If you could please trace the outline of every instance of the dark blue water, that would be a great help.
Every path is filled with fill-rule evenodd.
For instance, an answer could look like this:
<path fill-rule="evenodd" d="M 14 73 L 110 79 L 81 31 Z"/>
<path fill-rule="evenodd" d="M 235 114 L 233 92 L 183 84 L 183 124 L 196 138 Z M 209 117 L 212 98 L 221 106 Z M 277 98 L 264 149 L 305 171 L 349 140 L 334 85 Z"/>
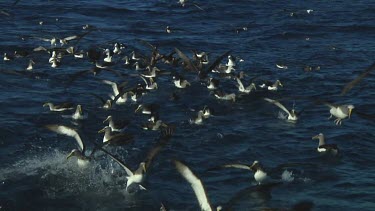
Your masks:
<path fill-rule="evenodd" d="M 245 61 L 237 64 L 236 72 L 243 71 L 248 75 L 247 79 L 256 76 L 265 80 L 281 80 L 284 86 L 276 92 L 259 91 L 238 97 L 235 103 L 217 100 L 197 78 L 195 73 L 184 72 L 182 68 L 165 65 L 158 66 L 162 70 L 183 73 L 193 86 L 183 90 L 175 88 L 170 74 L 158 77 L 159 89 L 144 96 L 141 101 L 161 104 L 160 117 L 164 122 L 176 125 L 176 132 L 170 142 L 158 156 L 149 171 L 144 185 L 148 190 L 130 194 L 125 191 L 126 180 L 125 173 L 118 165 L 102 154 L 85 170 L 80 170 L 74 159 L 66 161 L 66 155 L 75 146 L 72 138 L 58 136 L 44 128 L 44 124 L 61 124 L 73 126 L 72 121 L 41 107 L 46 102 L 61 102 L 68 101 L 82 105 L 89 118 L 75 125 L 84 140 L 101 141 L 103 136 L 96 132 L 104 126 L 102 122 L 108 114 L 132 120 L 129 130 L 135 135 L 135 142 L 129 146 L 110 149 L 134 169 L 154 144 L 159 133 L 155 131 L 143 131 L 139 125 L 148 121 L 144 115 L 133 113 L 138 104 L 127 104 L 108 111 L 99 108 L 100 102 L 90 92 L 105 97 L 112 89 L 99 80 L 121 81 L 112 73 L 103 73 L 97 76 L 86 75 L 67 85 L 68 75 L 91 68 L 92 64 L 86 59 L 64 58 L 60 67 L 53 69 L 48 62 L 49 54 L 32 54 L 25 58 L 0 62 L 0 101 L 0 158 L 0 210 L 159 210 L 161 201 L 173 210 L 199 210 L 198 204 L 188 183 L 183 180 L 169 160 L 173 158 L 184 160 L 205 184 L 210 201 L 215 205 L 224 204 L 243 189 L 256 186 L 252 173 L 242 170 L 231 169 L 206 171 L 211 167 L 231 162 L 251 163 L 257 159 L 271 172 L 275 170 L 274 179 L 280 179 L 281 171 L 276 171 L 278 165 L 286 165 L 293 174 L 294 180 L 264 192 L 250 191 L 242 194 L 232 204 L 234 210 L 259 210 L 263 208 L 288 208 L 302 200 L 313 201 L 316 210 L 375 210 L 374 121 L 355 114 L 338 127 L 329 118 L 329 107 L 313 103 L 313 99 L 322 99 L 341 104 L 347 103 L 354 104 L 357 111 L 373 115 L 375 102 L 374 78 L 371 74 L 345 96 L 339 96 L 342 88 L 375 61 L 375 5 L 373 1 L 325 1 L 315 2 L 275 1 L 207 1 L 197 2 L 204 12 L 191 4 L 182 7 L 175 1 L 32 1 L 21 1 L 13 7 L 11 2 L 0 2 L 1 14 L 0 53 L 28 50 L 41 46 L 50 47 L 49 43 L 29 37 L 63 37 L 84 33 L 82 27 L 87 24 L 98 28 L 80 40 L 78 48 L 86 51 L 91 47 L 112 48 L 114 41 L 128 44 L 127 55 L 133 50 L 147 55 L 151 51 L 136 39 L 145 40 L 157 46 L 161 53 L 170 53 L 176 47 L 191 57 L 191 50 L 208 51 L 211 60 L 229 50 Z M 278 108 L 262 100 L 264 96 L 281 100 L 288 107 L 305 110 L 296 124 L 278 119 Z M 317 141 L 310 138 L 319 133 L 325 133 L 328 142 L 338 144 L 342 154 L 337 157 L 319 155 L 316 150 Z M 188 120 L 207 104 L 215 110 L 215 115 L 200 125 L 189 125 Z M 22 75 L 9 74 L 9 70 L 24 71 L 31 57 L 35 61 L 34 74 Z M 225 92 L 238 92 L 234 81 L 221 79 Z M 119 57 L 114 58 L 118 63 L 113 68 L 126 73 L 137 73 L 123 67 Z M 178 101 L 168 101 L 173 90 L 182 98 Z M 310 72 L 303 71 L 307 65 L 321 68 Z M 129 84 L 135 84 L 140 78 L 128 77 Z M 289 66 L 286 70 L 276 68 L 276 63 Z M 169 35 L 163 30 L 169 25 L 173 31 Z M 236 29 L 244 27 L 248 29 L 236 34 Z"/>

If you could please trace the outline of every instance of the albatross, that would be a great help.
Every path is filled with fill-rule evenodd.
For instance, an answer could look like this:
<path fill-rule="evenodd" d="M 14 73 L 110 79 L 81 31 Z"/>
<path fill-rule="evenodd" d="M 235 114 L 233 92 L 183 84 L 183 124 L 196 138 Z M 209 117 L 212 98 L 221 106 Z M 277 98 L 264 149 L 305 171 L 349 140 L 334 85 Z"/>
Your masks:
<path fill-rule="evenodd" d="M 267 98 L 264 98 L 265 101 L 266 99 L 266 101 L 271 103 L 277 106 L 287 113 L 288 114 L 287 119 L 289 121 L 297 121 L 298 119 L 298 115 L 295 111 L 294 109 L 290 110 L 290 111 L 287 109 L 279 102 L 278 101 Z"/>
<path fill-rule="evenodd" d="M 45 127 L 50 130 L 59 134 L 71 137 L 73 137 L 76 141 L 78 145 L 78 149 L 74 149 L 68 154 L 67 159 L 71 158 L 72 157 L 77 157 L 77 162 L 78 166 L 83 167 L 87 166 L 87 165 L 92 158 L 93 153 L 92 153 L 88 156 L 84 153 L 86 153 L 86 148 L 83 142 L 78 133 L 75 129 L 62 125 L 58 125 L 52 124 L 50 125 L 46 125 Z"/>
<path fill-rule="evenodd" d="M 152 162 L 155 157 L 161 150 L 169 141 L 173 133 L 175 128 L 173 127 L 169 127 L 167 128 L 161 132 L 161 135 L 158 142 L 148 153 L 144 161 L 140 162 L 138 167 L 135 171 L 131 171 L 125 164 L 125 163 L 118 158 L 117 157 L 106 150 L 102 148 L 99 148 L 108 155 L 115 161 L 124 169 L 127 174 L 126 179 L 127 177 L 126 191 L 128 191 L 128 188 L 134 183 L 138 184 L 139 188 L 142 190 L 146 190 L 146 188 L 141 185 L 141 184 L 145 178 L 146 171 L 149 169 Z"/>
<path fill-rule="evenodd" d="M 57 105 L 53 105 L 55 104 L 48 102 L 43 104 L 43 107 L 47 107 L 48 106 L 50 110 L 50 111 L 54 111 L 58 112 L 63 111 L 70 110 L 74 109 L 73 104 L 68 102 Z"/>
<path fill-rule="evenodd" d="M 236 164 L 227 164 L 220 166 L 223 168 L 236 168 L 241 169 L 250 170 L 254 172 L 254 178 L 256 182 L 260 185 L 261 184 L 268 179 L 267 173 L 264 170 L 261 164 L 260 164 L 258 160 L 254 161 L 252 165 L 240 164 L 234 163 Z"/>
<path fill-rule="evenodd" d="M 104 128 L 98 131 L 98 133 L 103 133 L 104 131 L 103 144 L 107 145 L 111 144 L 112 145 L 121 145 L 128 144 L 133 142 L 133 135 L 126 133 L 120 133 L 112 134 L 112 130 L 111 127 L 107 126 L 104 127 Z"/>
<path fill-rule="evenodd" d="M 278 90 L 278 86 L 284 87 L 283 86 L 279 80 L 277 80 L 273 83 L 269 81 L 266 81 L 262 84 L 258 86 L 261 88 L 266 88 L 271 91 L 276 91 Z"/>
<path fill-rule="evenodd" d="M 313 141 L 314 139 L 318 139 L 319 140 L 319 144 L 317 148 L 317 151 L 320 152 L 330 153 L 334 155 L 338 154 L 339 150 L 336 144 L 326 144 L 325 142 L 325 138 L 322 132 L 317 135 L 312 137 Z"/>
<path fill-rule="evenodd" d="M 237 85 L 237 86 L 239 90 L 239 92 L 246 93 L 246 94 L 250 93 L 254 88 L 256 91 L 256 87 L 254 83 L 251 83 L 249 86 L 245 87 L 244 86 L 239 77 L 236 77 Z"/>
<path fill-rule="evenodd" d="M 342 120 L 348 117 L 349 119 L 351 116 L 352 110 L 355 108 L 354 105 L 335 105 L 328 103 L 326 103 L 324 104 L 330 108 L 330 112 L 331 116 L 327 119 L 331 119 L 334 116 L 338 118 L 334 120 L 334 122 L 336 125 L 340 125 L 342 124 Z"/>
<path fill-rule="evenodd" d="M 112 129 L 112 131 L 120 132 L 124 131 L 124 129 L 128 126 L 130 122 L 126 120 L 122 121 L 114 121 L 113 117 L 110 114 L 103 122 L 103 123 L 108 122 L 108 126 Z"/>

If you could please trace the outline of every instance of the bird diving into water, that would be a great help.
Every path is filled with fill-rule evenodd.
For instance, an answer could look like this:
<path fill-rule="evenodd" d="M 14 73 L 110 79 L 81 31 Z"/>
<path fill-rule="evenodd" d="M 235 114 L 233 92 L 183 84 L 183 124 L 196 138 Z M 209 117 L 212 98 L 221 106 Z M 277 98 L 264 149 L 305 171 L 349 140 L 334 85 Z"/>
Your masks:
<path fill-rule="evenodd" d="M 109 156 L 122 167 L 125 171 L 127 175 L 126 191 L 128 191 L 129 187 L 133 184 L 137 184 L 140 189 L 142 190 L 146 190 L 146 189 L 142 184 L 145 178 L 146 174 L 146 173 L 150 167 L 151 164 L 155 157 L 169 141 L 171 137 L 174 132 L 175 128 L 174 126 L 171 126 L 161 131 L 161 134 L 157 143 L 157 144 L 150 149 L 146 157 L 143 161 L 139 163 L 138 167 L 135 171 L 131 171 L 124 162 L 115 155 L 106 150 L 102 148 L 98 148 L 107 154 Z"/>
<path fill-rule="evenodd" d="M 72 157 L 77 157 L 77 162 L 78 166 L 83 167 L 87 166 L 89 162 L 92 158 L 94 150 L 90 155 L 86 155 L 86 148 L 84 143 L 76 130 L 72 128 L 62 125 L 56 125 L 52 124 L 50 125 L 46 125 L 45 127 L 50 130 L 59 134 L 67 136 L 72 137 L 75 139 L 78 146 L 78 149 L 74 149 L 68 154 L 67 159 L 71 158 Z"/>

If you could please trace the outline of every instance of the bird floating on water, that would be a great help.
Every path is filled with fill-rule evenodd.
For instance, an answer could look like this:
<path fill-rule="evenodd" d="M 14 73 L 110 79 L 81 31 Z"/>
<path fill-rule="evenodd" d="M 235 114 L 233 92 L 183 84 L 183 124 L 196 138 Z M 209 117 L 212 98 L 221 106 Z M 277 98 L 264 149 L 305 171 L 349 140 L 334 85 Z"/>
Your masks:
<path fill-rule="evenodd" d="M 129 121 L 114 121 L 113 117 L 110 114 L 103 122 L 103 123 L 108 122 L 108 126 L 113 130 L 111 131 L 119 132 L 123 132 L 128 125 L 129 125 Z"/>
<path fill-rule="evenodd" d="M 239 79 L 241 78 L 236 77 L 237 85 L 237 86 L 239 90 L 239 92 L 245 93 L 247 94 L 251 92 L 252 90 L 256 90 L 256 88 L 255 83 L 251 83 L 249 86 L 245 87 L 244 86 L 241 80 Z"/>
<path fill-rule="evenodd" d="M 319 152 L 330 153 L 334 155 L 337 155 L 339 151 L 339 150 L 336 144 L 326 144 L 325 142 L 325 138 L 323 134 L 324 133 L 321 133 L 317 135 L 312 137 L 312 139 L 319 139 L 319 144 L 317 148 L 318 153 Z"/>
<path fill-rule="evenodd" d="M 241 169 L 250 170 L 254 172 L 254 178 L 255 180 L 259 185 L 265 182 L 268 178 L 267 174 L 264 170 L 262 166 L 259 162 L 260 161 L 254 161 L 252 165 L 240 164 L 236 163 L 232 164 L 226 164 L 219 167 L 224 168 L 236 168 Z"/>
<path fill-rule="evenodd" d="M 43 103 L 43 107 L 47 107 L 48 106 L 50 110 L 51 111 L 55 111 L 59 112 L 62 111 L 70 110 L 74 109 L 73 104 L 68 102 L 57 105 L 53 105 L 55 104 L 48 102 L 44 104 Z"/>
<path fill-rule="evenodd" d="M 104 131 L 103 143 L 109 145 L 107 144 L 114 145 L 121 145 L 128 144 L 133 142 L 133 135 L 126 133 L 119 133 L 113 134 L 112 131 L 111 127 L 107 126 L 104 127 L 104 128 L 98 131 L 98 133 L 103 133 Z"/>
<path fill-rule="evenodd" d="M 266 81 L 262 84 L 258 86 L 261 88 L 266 88 L 271 91 L 276 91 L 278 90 L 278 86 L 284 87 L 283 86 L 279 80 L 277 80 L 273 83 L 269 81 Z"/>

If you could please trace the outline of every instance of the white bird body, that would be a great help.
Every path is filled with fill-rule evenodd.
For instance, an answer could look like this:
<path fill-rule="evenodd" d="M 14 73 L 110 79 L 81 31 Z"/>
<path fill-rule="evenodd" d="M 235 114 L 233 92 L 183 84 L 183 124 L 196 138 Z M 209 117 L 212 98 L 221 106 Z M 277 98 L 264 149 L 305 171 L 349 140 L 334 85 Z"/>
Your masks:
<path fill-rule="evenodd" d="M 29 71 L 33 70 L 33 65 L 36 63 L 34 61 L 30 59 L 29 62 L 28 66 L 27 66 L 26 70 L 30 70 Z"/>
<path fill-rule="evenodd" d="M 183 88 L 187 88 L 185 87 L 190 86 L 190 84 L 187 80 L 181 79 L 176 79 L 173 81 L 175 85 L 177 88 L 181 88 L 181 89 Z"/>
<path fill-rule="evenodd" d="M 79 167 L 87 167 L 90 162 L 89 160 L 83 159 L 77 159 L 77 163 Z"/>
<path fill-rule="evenodd" d="M 259 85 L 260 88 L 267 88 L 267 90 L 272 91 L 276 91 L 278 90 L 278 86 L 282 86 L 281 87 L 283 86 L 279 80 L 276 80 L 275 83 L 272 84 L 272 82 L 266 82 L 263 84 Z"/>
<path fill-rule="evenodd" d="M 262 182 L 264 182 L 267 178 L 267 173 L 261 170 L 257 170 L 254 174 L 254 179 L 259 183 L 257 184 L 262 184 Z"/>
<path fill-rule="evenodd" d="M 81 105 L 77 105 L 75 112 L 70 116 L 63 115 L 63 117 L 69 117 L 75 120 L 80 120 L 85 119 L 87 118 L 87 114 L 84 114 L 82 110 L 82 106 Z"/>
<path fill-rule="evenodd" d="M 352 111 L 355 107 L 352 105 L 343 105 L 337 106 L 327 103 L 326 104 L 329 108 L 330 106 L 330 112 L 331 116 L 329 117 L 330 119 L 333 115 L 334 116 L 338 118 L 333 122 L 337 125 L 341 125 L 343 119 L 348 118 L 346 117 L 350 118 Z"/>
<path fill-rule="evenodd" d="M 196 124 L 199 125 L 203 123 L 203 121 L 204 113 L 201 109 L 198 113 L 197 117 L 192 119 L 190 119 L 190 123 L 192 124 Z"/>

